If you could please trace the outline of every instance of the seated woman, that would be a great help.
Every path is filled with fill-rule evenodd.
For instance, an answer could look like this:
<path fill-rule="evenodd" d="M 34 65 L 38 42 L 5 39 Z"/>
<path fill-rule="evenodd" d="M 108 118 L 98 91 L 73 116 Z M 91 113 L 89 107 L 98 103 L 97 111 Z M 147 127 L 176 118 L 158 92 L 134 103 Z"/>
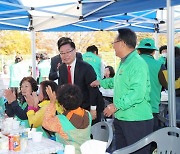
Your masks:
<path fill-rule="evenodd" d="M 104 78 L 113 78 L 115 74 L 114 68 L 111 66 L 107 66 L 105 67 Z"/>
<path fill-rule="evenodd" d="M 32 93 L 37 91 L 38 89 L 37 83 L 35 79 L 31 77 L 25 77 L 21 80 L 20 85 L 20 92 L 17 97 L 15 93 L 11 89 L 7 89 L 4 91 L 4 95 L 7 100 L 7 103 L 5 105 L 6 110 L 6 114 L 10 117 L 14 117 L 15 116 L 20 121 L 24 121 L 26 125 L 26 127 L 29 127 L 28 118 L 26 113 L 28 109 L 28 103 L 29 103 L 26 99 L 26 97 L 32 94 Z"/>
<path fill-rule="evenodd" d="M 54 93 L 55 91 L 56 93 L 58 85 L 53 81 L 47 80 L 40 83 L 39 93 L 38 97 L 36 94 L 32 95 L 31 95 L 25 98 L 29 101 L 27 102 L 32 102 L 28 104 L 28 111 L 27 113 L 28 119 L 30 126 L 35 127 L 33 128 L 38 128 L 39 131 L 43 131 L 41 125 L 42 127 L 42 123 L 44 116 L 44 114 L 48 105 L 50 102 L 49 96 L 47 95 L 46 90 L 46 89 L 49 85 Z M 63 109 L 57 101 L 56 102 L 56 108 L 57 114 L 61 114 L 63 111 Z M 47 137 L 46 134 L 45 133 L 43 134 L 46 138 Z M 48 133 L 47 135 L 49 135 L 50 132 L 46 132 Z"/>
<path fill-rule="evenodd" d="M 81 144 L 90 139 L 90 133 L 92 118 L 89 112 L 89 111 L 82 109 L 80 106 L 82 102 L 82 94 L 79 88 L 75 85 L 66 84 L 58 88 L 57 93 L 57 99 L 59 103 L 63 106 L 64 110 L 63 114 L 61 115 L 57 115 L 55 114 L 56 110 L 55 107 L 56 95 L 54 91 L 53 93 L 50 87 L 47 88 L 47 92 L 50 98 L 50 102 L 51 102 L 48 106 L 46 112 L 44 116 L 43 124 L 42 124 L 44 128 L 45 128 L 56 133 L 56 141 L 58 141 L 65 145 L 70 144 L 75 146 L 76 154 L 80 154 L 80 148 L 79 148 Z"/>
<path fill-rule="evenodd" d="M 108 104 L 113 102 L 114 89 L 105 89 L 102 87 L 99 88 L 99 89 L 101 92 L 103 96 L 105 102 L 105 106 L 109 105 Z M 113 78 L 115 74 L 114 68 L 111 66 L 106 66 L 105 68 L 104 75 L 104 79 L 111 78 Z"/>

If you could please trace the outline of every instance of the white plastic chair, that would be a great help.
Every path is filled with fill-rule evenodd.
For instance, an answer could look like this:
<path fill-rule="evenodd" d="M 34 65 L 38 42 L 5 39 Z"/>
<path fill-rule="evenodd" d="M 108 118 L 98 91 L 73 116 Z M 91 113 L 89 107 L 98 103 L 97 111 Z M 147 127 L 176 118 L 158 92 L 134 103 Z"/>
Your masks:
<path fill-rule="evenodd" d="M 102 121 L 103 122 L 99 122 L 95 124 L 91 127 L 91 134 L 93 139 L 107 142 L 106 150 L 108 147 L 109 147 L 113 139 L 113 132 L 112 127 L 108 122 Z"/>
<path fill-rule="evenodd" d="M 152 133 L 140 140 L 133 144 L 128 146 L 121 149 L 119 149 L 113 152 L 113 154 L 128 154 L 136 151 L 151 143 L 152 142 L 156 142 L 157 144 L 157 153 L 160 154 L 179 154 L 180 152 L 180 129 L 176 127 L 167 127 L 158 130 Z"/>

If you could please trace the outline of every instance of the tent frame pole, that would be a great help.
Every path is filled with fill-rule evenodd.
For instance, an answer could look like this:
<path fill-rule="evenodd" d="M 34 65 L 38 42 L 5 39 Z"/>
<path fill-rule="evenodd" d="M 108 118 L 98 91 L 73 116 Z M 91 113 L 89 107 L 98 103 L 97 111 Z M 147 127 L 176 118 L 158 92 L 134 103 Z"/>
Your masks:
<path fill-rule="evenodd" d="M 159 35 L 156 29 L 154 35 L 155 40 L 155 44 L 157 48 L 159 44 Z M 159 51 L 155 51 L 154 58 L 157 59 L 159 58 Z"/>
<path fill-rule="evenodd" d="M 175 60 L 174 43 L 174 7 L 171 6 L 171 0 L 167 0 L 167 38 L 168 42 L 167 47 L 167 55 L 168 61 L 167 59 L 168 69 L 168 101 L 169 119 L 169 126 L 172 127 L 176 127 L 176 109 L 175 92 Z"/>
<path fill-rule="evenodd" d="M 35 30 L 33 28 L 31 31 L 31 42 L 32 56 L 32 76 L 35 80 L 36 78 L 36 45 L 35 38 L 36 38 L 35 34 Z"/>

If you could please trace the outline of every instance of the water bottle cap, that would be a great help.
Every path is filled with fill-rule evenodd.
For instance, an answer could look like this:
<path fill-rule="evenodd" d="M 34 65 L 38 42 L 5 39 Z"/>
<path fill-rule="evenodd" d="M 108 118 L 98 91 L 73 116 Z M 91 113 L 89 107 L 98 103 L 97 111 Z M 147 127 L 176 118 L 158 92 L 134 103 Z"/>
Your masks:
<path fill-rule="evenodd" d="M 20 125 L 23 126 L 25 126 L 26 125 L 24 121 L 21 121 Z"/>

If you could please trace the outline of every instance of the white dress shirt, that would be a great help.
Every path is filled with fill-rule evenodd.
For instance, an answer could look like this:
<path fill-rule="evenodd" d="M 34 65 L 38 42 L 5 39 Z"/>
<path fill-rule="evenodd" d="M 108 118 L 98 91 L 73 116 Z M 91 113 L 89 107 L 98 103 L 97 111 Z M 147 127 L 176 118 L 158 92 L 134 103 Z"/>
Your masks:
<path fill-rule="evenodd" d="M 66 66 L 71 66 L 71 70 L 70 68 L 71 74 L 71 80 L 73 85 L 74 83 L 74 74 L 76 61 L 76 57 L 75 60 L 69 65 Z"/>

